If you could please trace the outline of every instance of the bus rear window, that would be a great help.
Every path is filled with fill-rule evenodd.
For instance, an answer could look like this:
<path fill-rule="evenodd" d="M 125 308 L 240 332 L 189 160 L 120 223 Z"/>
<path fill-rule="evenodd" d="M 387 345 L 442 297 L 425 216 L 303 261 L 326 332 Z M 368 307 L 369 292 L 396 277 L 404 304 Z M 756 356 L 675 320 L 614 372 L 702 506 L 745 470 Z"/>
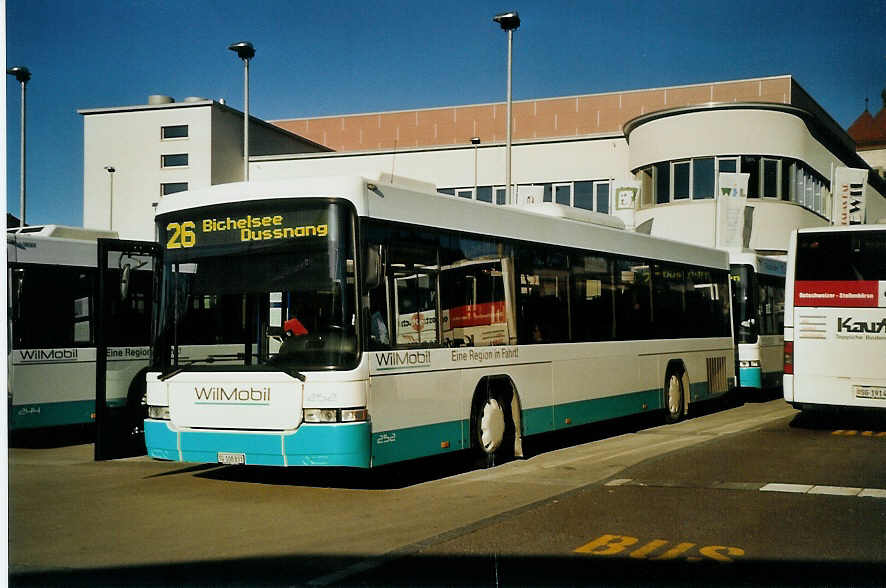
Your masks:
<path fill-rule="evenodd" d="M 801 281 L 886 281 L 886 231 L 854 231 L 846 232 L 799 233 L 797 238 L 796 269 L 795 279 Z"/>

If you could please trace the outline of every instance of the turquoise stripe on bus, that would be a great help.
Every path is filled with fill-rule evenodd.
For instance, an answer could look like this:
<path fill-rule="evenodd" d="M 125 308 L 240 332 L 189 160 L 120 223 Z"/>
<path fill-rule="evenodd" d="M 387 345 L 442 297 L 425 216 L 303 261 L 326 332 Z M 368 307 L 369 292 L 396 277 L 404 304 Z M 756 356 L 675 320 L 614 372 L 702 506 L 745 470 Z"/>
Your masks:
<path fill-rule="evenodd" d="M 561 404 L 554 407 L 554 428 L 558 430 L 570 427 L 599 421 L 612 419 L 662 408 L 662 393 L 660 389 L 655 389 L 629 394 Z M 567 418 L 571 420 L 569 424 L 565 423 Z"/>
<path fill-rule="evenodd" d="M 293 434 L 284 436 L 285 450 L 288 465 L 353 467 L 362 468 L 370 468 L 370 425 L 367 421 L 359 423 L 325 424 L 304 424 Z"/>
<path fill-rule="evenodd" d="M 466 441 L 470 434 L 469 420 L 457 420 L 443 423 L 372 433 L 372 464 L 376 466 L 411 459 L 456 451 L 467 447 Z M 443 442 L 448 442 L 448 447 L 442 447 Z"/>
<path fill-rule="evenodd" d="M 145 434 L 147 455 L 153 458 L 158 459 L 174 461 L 179 461 L 178 446 L 178 433 L 170 429 L 168 421 L 159 421 L 145 420 Z"/>
<path fill-rule="evenodd" d="M 762 389 L 762 371 L 760 367 L 741 367 L 739 376 L 740 382 L 740 386 L 743 388 L 749 388 Z"/>
<path fill-rule="evenodd" d="M 12 430 L 94 423 L 95 419 L 95 400 L 90 400 L 15 405 L 11 408 L 12 412 L 10 421 Z M 126 399 L 112 399 L 107 402 L 109 408 L 124 406 Z"/>
<path fill-rule="evenodd" d="M 219 452 L 244 453 L 247 465 L 281 466 L 288 465 L 314 465 L 368 468 L 370 461 L 369 441 L 370 437 L 369 423 L 339 424 L 305 424 L 293 433 L 285 434 L 273 432 L 263 433 L 253 433 L 206 431 L 173 431 L 167 421 L 145 420 L 145 435 L 147 452 L 150 457 L 167 460 L 204 463 L 217 463 Z M 179 458 L 179 444 L 181 448 L 181 458 Z"/>
<path fill-rule="evenodd" d="M 94 400 L 18 405 L 12 407 L 11 429 L 15 429 L 50 427 L 76 424 L 91 423 L 95 421 L 95 404 Z"/>

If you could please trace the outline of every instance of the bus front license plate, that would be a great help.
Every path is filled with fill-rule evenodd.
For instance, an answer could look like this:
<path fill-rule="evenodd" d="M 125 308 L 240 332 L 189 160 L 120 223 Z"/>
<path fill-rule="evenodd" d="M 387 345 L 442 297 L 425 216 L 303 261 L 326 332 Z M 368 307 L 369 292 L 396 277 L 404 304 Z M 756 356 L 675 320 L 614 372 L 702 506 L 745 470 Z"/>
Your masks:
<path fill-rule="evenodd" d="M 856 385 L 854 388 L 855 396 L 858 398 L 879 399 L 886 400 L 886 387 L 872 386 L 860 386 Z"/>
<path fill-rule="evenodd" d="M 219 452 L 217 455 L 218 463 L 226 465 L 245 465 L 246 462 L 244 453 L 231 453 Z"/>

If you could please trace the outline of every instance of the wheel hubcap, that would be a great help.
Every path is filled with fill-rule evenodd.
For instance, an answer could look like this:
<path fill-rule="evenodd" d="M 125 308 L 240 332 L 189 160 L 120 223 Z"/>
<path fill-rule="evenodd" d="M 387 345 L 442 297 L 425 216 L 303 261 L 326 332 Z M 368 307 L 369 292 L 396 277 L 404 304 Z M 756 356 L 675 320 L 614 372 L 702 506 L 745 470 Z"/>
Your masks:
<path fill-rule="evenodd" d="M 504 436 L 505 426 L 505 420 L 504 413 L 498 401 L 491 397 L 484 406 L 480 422 L 480 442 L 485 453 L 492 453 L 498 449 L 502 442 Z"/>
<path fill-rule="evenodd" d="M 680 382 L 676 375 L 672 375 L 669 380 L 668 393 L 668 409 L 672 417 L 676 418 L 680 413 L 680 404 L 682 400 L 680 392 Z"/>

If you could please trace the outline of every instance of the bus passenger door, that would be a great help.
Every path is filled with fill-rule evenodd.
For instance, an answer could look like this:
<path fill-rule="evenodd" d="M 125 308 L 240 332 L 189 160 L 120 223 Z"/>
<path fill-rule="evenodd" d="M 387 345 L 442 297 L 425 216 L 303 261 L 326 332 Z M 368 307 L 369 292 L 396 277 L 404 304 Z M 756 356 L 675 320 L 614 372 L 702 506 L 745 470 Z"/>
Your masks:
<path fill-rule="evenodd" d="M 145 391 L 145 377 L 151 358 L 152 312 L 155 301 L 153 270 L 160 267 L 159 261 L 161 250 L 158 243 L 111 239 L 98 239 L 97 257 L 98 285 L 95 300 L 96 383 L 95 388 L 96 426 L 95 460 L 106 460 L 145 454 L 143 427 L 146 409 L 143 399 Z"/>

